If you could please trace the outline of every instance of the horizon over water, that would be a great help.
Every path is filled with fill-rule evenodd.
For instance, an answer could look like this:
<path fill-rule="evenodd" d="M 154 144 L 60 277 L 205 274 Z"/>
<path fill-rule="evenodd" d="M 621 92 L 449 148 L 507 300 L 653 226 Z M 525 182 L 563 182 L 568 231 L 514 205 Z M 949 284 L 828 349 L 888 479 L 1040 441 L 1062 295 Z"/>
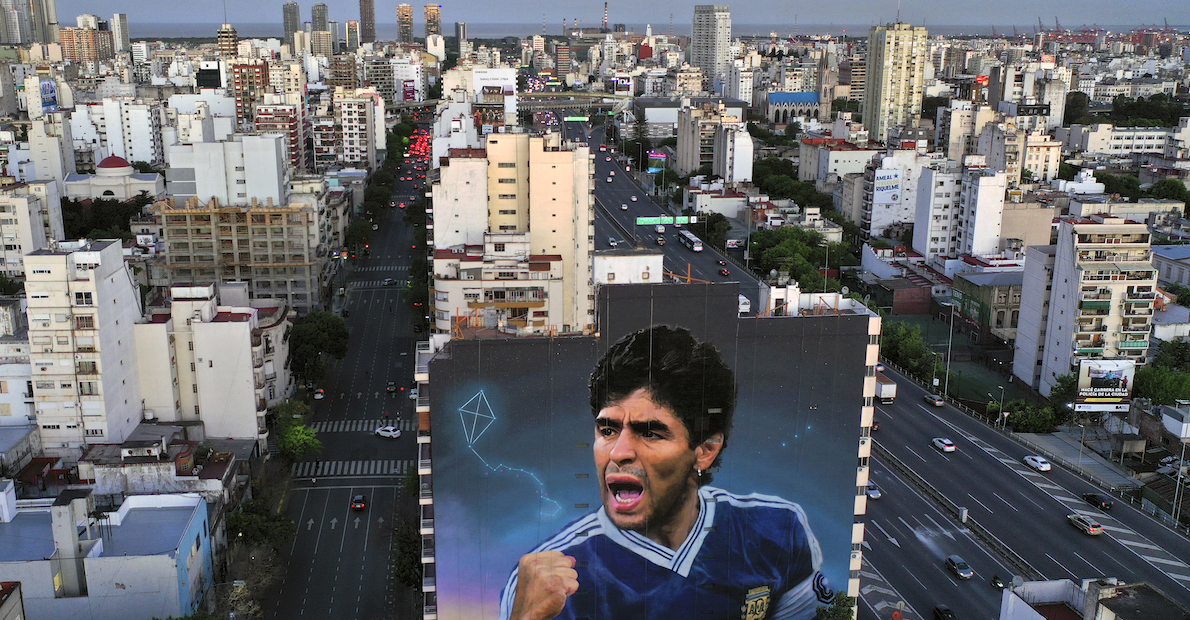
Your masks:
<path fill-rule="evenodd" d="M 779 26 L 741 23 L 733 24 L 733 36 L 766 36 L 773 31 L 783 38 L 795 32 L 802 36 L 821 34 L 840 36 L 845 33 L 851 36 L 866 37 L 870 27 L 886 22 L 873 20 L 870 24 L 783 24 Z M 202 24 L 194 23 L 153 23 L 132 21 L 130 25 L 131 39 L 190 37 L 215 38 L 219 23 Z M 470 38 L 500 38 L 508 36 L 524 37 L 542 33 L 541 23 L 478 23 L 466 22 Z M 952 25 L 927 23 L 913 25 L 925 25 L 931 35 L 991 35 L 993 27 L 999 36 L 1013 33 L 1013 25 Z M 232 23 L 239 35 L 246 38 L 279 38 L 283 35 L 280 20 L 275 23 Z M 381 40 L 395 40 L 398 26 L 394 23 L 376 23 L 377 37 Z M 1116 34 L 1133 30 L 1140 25 L 1107 25 L 1102 28 Z M 689 36 L 691 24 L 674 22 L 673 35 Z M 550 24 L 546 23 L 545 36 L 563 36 L 561 23 Z M 654 34 L 669 34 L 669 23 L 652 24 Z M 626 24 L 629 32 L 643 34 L 647 24 Z M 1033 36 L 1034 26 L 1016 26 L 1022 34 Z M 453 36 L 453 22 L 443 24 L 444 36 Z M 414 24 L 415 34 L 424 33 L 424 24 L 418 22 Z M 1186 29 L 1185 25 L 1170 25 L 1183 33 Z M 599 23 L 584 24 L 580 22 L 580 27 L 597 27 Z M 340 22 L 340 28 L 345 27 L 345 22 Z"/>

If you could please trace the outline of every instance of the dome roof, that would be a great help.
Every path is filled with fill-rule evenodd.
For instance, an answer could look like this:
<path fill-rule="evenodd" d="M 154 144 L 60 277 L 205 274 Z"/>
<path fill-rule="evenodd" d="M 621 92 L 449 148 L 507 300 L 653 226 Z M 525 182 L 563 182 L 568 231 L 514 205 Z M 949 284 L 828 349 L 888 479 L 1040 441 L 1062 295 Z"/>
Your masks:
<path fill-rule="evenodd" d="M 126 160 L 118 156 L 111 155 L 105 158 L 97 165 L 97 168 L 126 168 L 131 167 L 131 164 Z"/>

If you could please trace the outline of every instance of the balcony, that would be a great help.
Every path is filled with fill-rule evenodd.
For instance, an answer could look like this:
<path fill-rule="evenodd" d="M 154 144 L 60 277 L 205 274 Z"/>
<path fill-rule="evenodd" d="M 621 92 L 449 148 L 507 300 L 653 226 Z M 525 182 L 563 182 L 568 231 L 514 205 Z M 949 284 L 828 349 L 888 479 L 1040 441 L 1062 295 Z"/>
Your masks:
<path fill-rule="evenodd" d="M 1153 316 L 1153 309 L 1147 305 L 1131 305 L 1124 308 L 1123 316 Z"/>
<path fill-rule="evenodd" d="M 1127 341 L 1120 341 L 1117 346 L 1122 349 L 1130 349 L 1149 348 L 1149 340 L 1129 340 Z"/>
<path fill-rule="evenodd" d="M 1140 323 L 1138 324 L 1123 324 L 1120 329 L 1121 332 L 1132 333 L 1148 333 L 1151 329 L 1151 324 L 1145 323 Z"/>
<path fill-rule="evenodd" d="M 1099 299 L 1085 299 L 1079 303 L 1080 310 L 1110 310 L 1111 307 L 1111 303 L 1110 299 L 1105 300 Z"/>
<path fill-rule="evenodd" d="M 1076 332 L 1081 333 L 1086 333 L 1107 332 L 1107 326 L 1100 323 L 1096 323 L 1080 322 L 1076 327 Z"/>

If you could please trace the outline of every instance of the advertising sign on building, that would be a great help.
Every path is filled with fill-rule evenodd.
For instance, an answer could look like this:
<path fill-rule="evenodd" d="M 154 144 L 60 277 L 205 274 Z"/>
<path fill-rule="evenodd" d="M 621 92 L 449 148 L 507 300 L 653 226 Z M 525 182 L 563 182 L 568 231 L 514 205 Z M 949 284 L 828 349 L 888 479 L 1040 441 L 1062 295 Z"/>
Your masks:
<path fill-rule="evenodd" d="M 901 198 L 901 175 L 900 170 L 878 169 L 874 171 L 873 196 L 873 204 L 893 204 L 899 202 Z"/>
<path fill-rule="evenodd" d="M 54 79 L 50 78 L 42 78 L 39 83 L 42 107 L 42 113 L 49 113 L 57 112 L 59 104 L 58 98 L 57 85 Z"/>
<path fill-rule="evenodd" d="M 1128 412 L 1135 367 L 1133 360 L 1084 359 L 1080 361 L 1075 406 L 1075 411 L 1100 412 Z"/>
<path fill-rule="evenodd" d="M 534 587 L 535 574 L 517 566 L 569 556 L 576 559 L 577 589 L 566 598 L 562 618 L 764 618 L 781 609 L 784 617 L 808 620 L 850 581 L 856 502 L 856 446 L 859 439 L 870 318 L 863 315 L 793 317 L 781 320 L 739 319 L 739 286 L 621 285 L 600 288 L 594 336 L 452 341 L 429 364 L 431 423 L 433 430 L 433 504 L 421 508 L 433 525 L 435 602 L 438 619 L 508 618 Z"/>
<path fill-rule="evenodd" d="M 415 80 L 403 80 L 403 92 L 402 90 L 403 101 L 413 101 L 417 99 L 416 84 Z"/>

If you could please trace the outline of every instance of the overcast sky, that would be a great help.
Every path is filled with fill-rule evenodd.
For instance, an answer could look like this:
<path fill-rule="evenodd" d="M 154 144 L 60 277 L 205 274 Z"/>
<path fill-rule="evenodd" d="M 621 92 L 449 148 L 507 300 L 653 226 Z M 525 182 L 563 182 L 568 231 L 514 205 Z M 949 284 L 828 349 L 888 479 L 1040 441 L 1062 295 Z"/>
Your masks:
<path fill-rule="evenodd" d="M 1185 25 L 1190 19 L 1187 0 L 1084 0 L 1077 2 L 1050 0 L 995 0 L 976 2 L 969 0 L 903 0 L 900 4 L 902 22 L 928 25 L 1016 25 L 1023 29 L 1036 24 L 1039 16 L 1051 29 L 1056 15 L 1065 28 L 1077 28 L 1085 24 L 1114 25 L 1159 24 L 1167 17 L 1172 25 Z M 106 18 L 115 13 L 128 13 L 130 23 L 191 22 L 211 23 L 221 21 L 225 4 L 230 23 L 280 23 L 282 0 L 204 0 L 182 3 L 153 0 L 57 0 L 60 24 L 73 25 L 77 14 L 94 13 Z M 837 0 L 821 3 L 807 3 L 785 0 L 751 0 L 730 5 L 734 23 L 783 25 L 800 24 L 871 24 L 895 21 L 898 8 L 897 0 Z M 474 23 L 540 23 L 543 17 L 550 26 L 578 18 L 580 26 L 595 26 L 602 20 L 603 2 L 598 0 L 580 0 L 564 3 L 544 3 L 539 0 L 489 0 L 443 4 L 442 17 L 444 25 L 459 21 Z M 609 0 L 609 19 L 613 23 L 668 25 L 671 10 L 675 24 L 690 24 L 695 2 L 632 2 Z M 332 20 L 358 19 L 358 0 L 325 0 Z M 396 0 L 375 0 L 378 23 L 395 23 Z M 309 11 L 315 0 L 299 0 L 304 20 L 310 20 Z M 421 8 L 426 2 L 410 1 L 415 7 L 415 22 L 422 22 Z"/>

